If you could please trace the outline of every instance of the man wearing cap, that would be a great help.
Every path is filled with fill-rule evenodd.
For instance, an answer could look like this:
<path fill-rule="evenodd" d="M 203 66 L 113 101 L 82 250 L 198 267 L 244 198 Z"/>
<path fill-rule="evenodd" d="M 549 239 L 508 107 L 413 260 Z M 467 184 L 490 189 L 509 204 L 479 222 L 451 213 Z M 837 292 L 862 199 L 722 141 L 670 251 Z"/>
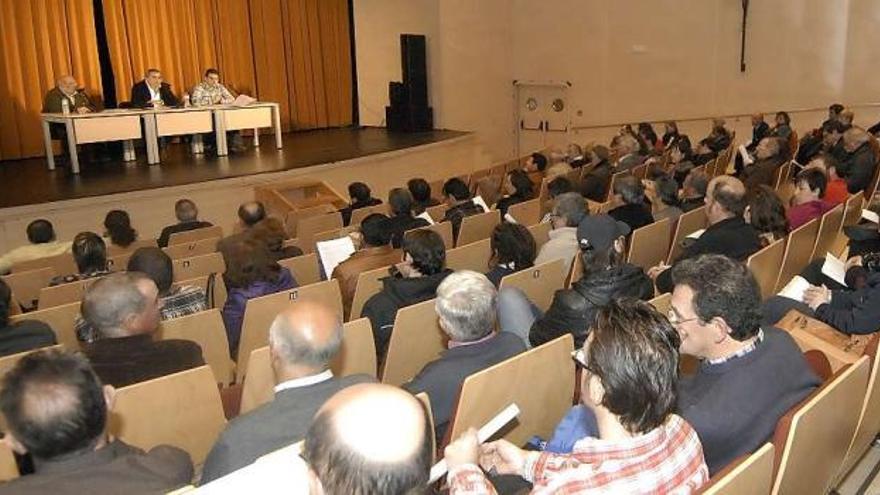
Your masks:
<path fill-rule="evenodd" d="M 499 291 L 499 320 L 502 330 L 519 334 L 532 346 L 537 346 L 569 333 L 574 336 L 576 346 L 581 346 L 586 339 L 599 309 L 620 298 L 634 298 L 647 300 L 653 297 L 653 284 L 641 268 L 625 262 L 625 237 L 631 232 L 627 225 L 604 214 L 583 217 L 576 230 L 577 240 L 583 268 L 582 278 L 573 284 L 571 288 L 557 291 L 546 314 L 542 314 L 520 290 L 508 288 Z"/>

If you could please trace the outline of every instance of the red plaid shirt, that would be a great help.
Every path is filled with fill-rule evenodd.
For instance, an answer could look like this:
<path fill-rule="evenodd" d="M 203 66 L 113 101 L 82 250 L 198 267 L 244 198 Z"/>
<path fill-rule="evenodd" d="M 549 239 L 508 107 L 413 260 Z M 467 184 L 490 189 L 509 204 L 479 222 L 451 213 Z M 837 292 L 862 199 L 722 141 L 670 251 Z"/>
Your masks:
<path fill-rule="evenodd" d="M 664 425 L 644 435 L 621 442 L 612 443 L 594 438 L 587 438 L 575 443 L 573 454 L 529 453 L 524 466 L 524 477 L 534 485 L 533 494 L 660 493 L 685 494 L 692 493 L 708 481 L 708 471 L 704 461 L 702 448 L 694 429 L 679 416 L 671 415 Z M 476 465 L 463 465 L 451 471 L 447 477 L 451 495 L 477 495 L 496 494 L 495 489 Z"/>

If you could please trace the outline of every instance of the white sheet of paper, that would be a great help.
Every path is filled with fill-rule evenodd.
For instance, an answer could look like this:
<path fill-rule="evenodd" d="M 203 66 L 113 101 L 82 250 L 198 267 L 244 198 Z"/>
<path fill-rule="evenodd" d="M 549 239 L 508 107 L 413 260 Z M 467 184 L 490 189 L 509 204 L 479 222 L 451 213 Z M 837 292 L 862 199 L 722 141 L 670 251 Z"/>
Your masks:
<path fill-rule="evenodd" d="M 484 212 L 488 212 L 491 211 L 490 209 L 482 197 L 478 195 L 473 198 L 473 202 L 478 205 L 482 206 L 484 208 Z"/>
<path fill-rule="evenodd" d="M 516 224 L 518 223 L 513 216 L 508 213 L 505 213 L 504 217 L 504 221 L 505 221 L 509 223 Z"/>
<path fill-rule="evenodd" d="M 354 245 L 349 235 L 344 237 L 316 243 L 316 247 L 326 275 L 328 278 L 332 276 L 333 271 L 337 265 L 352 255 L 356 250 Z"/>
<path fill-rule="evenodd" d="M 239 94 L 232 103 L 232 105 L 237 106 L 246 106 L 258 101 L 254 98 L 243 94 Z"/>
<path fill-rule="evenodd" d="M 880 216 L 876 213 L 872 211 L 867 209 L 863 209 L 861 214 L 861 218 L 874 223 L 880 224 Z"/>
<path fill-rule="evenodd" d="M 738 148 L 738 151 L 745 165 L 750 165 L 755 162 L 749 154 L 745 146 L 741 144 Z"/>
<path fill-rule="evenodd" d="M 809 282 L 801 276 L 797 275 L 778 293 L 778 295 L 801 302 L 803 301 L 803 297 L 805 290 L 811 286 Z"/>
<path fill-rule="evenodd" d="M 416 216 L 416 218 L 420 218 L 426 220 L 430 225 L 434 225 L 436 223 L 428 213 L 429 212 L 425 211 L 421 214 Z"/>
<path fill-rule="evenodd" d="M 830 253 L 826 253 L 826 257 L 821 270 L 823 274 L 842 285 L 846 286 L 845 279 L 846 268 L 845 267 L 845 262 L 839 259 Z"/>
<path fill-rule="evenodd" d="M 188 492 L 197 495 L 219 495 L 248 493 L 275 494 L 298 493 L 309 493 L 308 466 L 295 450 L 286 448 L 257 459 L 255 462 L 229 474 Z"/>
<path fill-rule="evenodd" d="M 705 231 L 705 229 L 701 229 L 687 235 L 686 238 L 695 240 L 700 238 L 701 236 Z"/>

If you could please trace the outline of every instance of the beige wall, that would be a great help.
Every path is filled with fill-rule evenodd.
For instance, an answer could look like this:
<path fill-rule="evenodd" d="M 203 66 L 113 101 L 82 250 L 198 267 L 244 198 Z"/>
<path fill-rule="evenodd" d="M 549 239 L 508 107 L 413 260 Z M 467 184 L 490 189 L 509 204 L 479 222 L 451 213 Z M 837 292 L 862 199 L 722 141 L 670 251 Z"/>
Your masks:
<path fill-rule="evenodd" d="M 833 101 L 854 105 L 875 101 L 880 93 L 880 78 L 874 77 L 880 36 L 880 3 L 875 0 L 782 0 L 751 2 L 747 38 L 745 74 L 739 71 L 741 2 L 733 0 L 437 0 L 433 1 L 355 0 L 358 77 L 362 124 L 382 124 L 369 110 L 387 104 L 387 82 L 400 79 L 397 33 L 421 27 L 428 38 L 430 90 L 437 126 L 478 131 L 493 158 L 507 157 L 514 150 L 512 80 L 570 80 L 569 100 L 573 127 L 613 125 L 623 122 L 692 119 L 714 115 L 746 115 L 752 112 L 824 107 Z M 794 115 L 796 128 L 811 128 L 821 121 L 819 114 Z M 877 112 L 857 113 L 857 124 L 870 125 Z M 599 133 L 584 129 L 576 139 Z M 703 130 L 706 123 L 700 120 L 692 125 Z M 380 40 L 394 38 L 391 47 Z"/>

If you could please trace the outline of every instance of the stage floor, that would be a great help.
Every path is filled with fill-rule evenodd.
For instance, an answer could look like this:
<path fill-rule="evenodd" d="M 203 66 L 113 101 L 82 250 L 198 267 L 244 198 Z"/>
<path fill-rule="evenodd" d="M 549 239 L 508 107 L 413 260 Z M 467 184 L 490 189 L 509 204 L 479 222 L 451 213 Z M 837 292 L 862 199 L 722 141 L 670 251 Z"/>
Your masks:
<path fill-rule="evenodd" d="M 162 163 L 151 166 L 147 164 L 144 149 L 138 149 L 138 161 L 132 162 L 89 163 L 80 155 L 82 173 L 76 177 L 65 167 L 57 167 L 55 171 L 49 171 L 44 158 L 0 161 L 0 208 L 20 206 L 196 183 L 301 168 L 409 148 L 454 138 L 467 134 L 459 131 L 436 131 L 415 133 L 392 133 L 383 128 L 345 128 L 284 133 L 283 150 L 276 150 L 274 135 L 261 135 L 261 147 L 222 157 L 189 154 L 189 147 L 181 144 L 170 145 L 163 153 Z"/>

